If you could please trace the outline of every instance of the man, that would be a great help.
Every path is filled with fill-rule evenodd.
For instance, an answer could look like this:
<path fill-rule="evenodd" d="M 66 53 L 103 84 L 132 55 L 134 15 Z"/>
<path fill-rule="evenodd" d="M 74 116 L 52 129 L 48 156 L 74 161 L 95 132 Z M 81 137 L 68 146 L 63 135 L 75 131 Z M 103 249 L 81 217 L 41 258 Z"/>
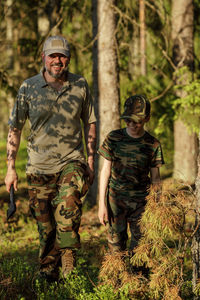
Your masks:
<path fill-rule="evenodd" d="M 92 100 L 86 80 L 82 77 L 69 72 L 68 67 L 70 60 L 70 49 L 67 40 L 60 36 L 52 36 L 46 40 L 43 47 L 42 58 L 44 66 L 39 74 L 24 81 L 19 90 L 16 102 L 9 123 L 10 127 L 7 142 L 7 173 L 5 179 L 6 188 L 9 193 L 12 183 L 16 191 L 18 179 L 15 167 L 15 161 L 20 142 L 21 132 L 27 118 L 30 123 L 30 132 L 27 149 L 28 153 L 28 160 L 26 169 L 29 195 L 29 203 L 32 214 L 37 221 L 40 241 L 39 259 L 40 263 L 40 274 L 47 278 L 57 278 L 60 262 L 62 267 L 62 273 L 64 277 L 75 267 L 75 250 L 80 247 L 79 227 L 82 210 L 82 200 L 94 178 L 94 158 L 96 139 L 96 123 Z M 87 150 L 87 163 L 84 154 L 81 123 L 83 124 L 85 141 Z"/>

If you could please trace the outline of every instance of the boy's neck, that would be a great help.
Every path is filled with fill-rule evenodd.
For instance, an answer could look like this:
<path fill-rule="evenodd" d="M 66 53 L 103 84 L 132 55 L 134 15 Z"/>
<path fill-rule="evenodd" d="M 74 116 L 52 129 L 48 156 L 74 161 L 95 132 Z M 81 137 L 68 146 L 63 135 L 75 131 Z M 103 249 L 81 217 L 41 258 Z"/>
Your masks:
<path fill-rule="evenodd" d="M 127 127 L 126 130 L 127 134 L 131 137 L 135 138 L 139 138 L 143 136 L 145 133 L 145 131 L 143 127 L 140 132 L 136 133 L 135 133 L 130 129 L 132 128 Z"/>

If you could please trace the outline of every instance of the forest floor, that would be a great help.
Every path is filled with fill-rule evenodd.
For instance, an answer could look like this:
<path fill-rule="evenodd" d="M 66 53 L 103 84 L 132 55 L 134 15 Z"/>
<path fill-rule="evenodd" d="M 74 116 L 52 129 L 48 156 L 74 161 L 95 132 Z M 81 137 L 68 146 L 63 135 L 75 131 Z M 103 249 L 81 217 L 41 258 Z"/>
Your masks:
<path fill-rule="evenodd" d="M 159 240 L 167 239 L 163 245 L 151 260 L 152 265 L 160 259 L 159 263 L 152 272 L 152 276 L 147 278 L 139 272 L 135 278 L 129 265 L 129 258 L 126 252 L 123 261 L 118 257 L 108 256 L 106 234 L 107 227 L 100 225 L 97 214 L 97 205 L 87 210 L 87 201 L 83 208 L 83 212 L 80 230 L 82 248 L 77 253 L 77 266 L 74 272 L 64 281 L 50 283 L 38 277 L 38 250 L 39 244 L 37 226 L 29 211 L 27 187 L 25 177 L 26 145 L 22 143 L 17 163 L 18 174 L 20 179 L 17 191 L 15 195 L 17 210 L 12 219 L 8 223 L 6 217 L 9 201 L 9 195 L 5 190 L 4 179 L 6 172 L 6 159 L 0 159 L 0 300 L 28 300 L 32 299 L 47 300 L 57 299 L 62 300 L 68 299 L 79 300 L 106 300 L 149 299 L 168 300 L 193 299 L 192 288 L 192 259 L 190 238 L 192 229 L 191 220 L 192 203 L 191 196 L 178 198 L 176 203 L 177 187 L 175 182 L 169 177 L 163 180 L 164 190 L 170 190 L 170 198 L 167 203 L 162 203 L 154 209 L 150 208 L 152 212 L 152 220 L 147 219 L 147 230 L 151 221 L 152 226 L 161 228 Z M 0 158 L 6 158 L 5 142 L 0 145 Z M 186 219 L 183 228 L 179 226 L 182 221 L 183 212 Z M 145 240 L 146 245 L 142 245 L 144 255 L 148 245 Z M 193 187 L 184 187 L 184 189 L 193 191 Z M 172 213 L 172 219 L 168 217 L 168 213 Z M 155 245 L 151 245 L 153 251 Z"/>
<path fill-rule="evenodd" d="M 28 197 L 26 183 L 23 182 L 19 184 L 18 190 L 15 194 L 17 210 L 13 217 L 7 222 L 6 216 L 9 200 L 9 194 L 5 191 L 5 186 L 1 183 L 0 190 L 0 267 L 0 299 L 5 300 L 28 299 L 102 299 L 98 297 L 96 298 L 89 296 L 89 295 L 97 285 L 98 279 L 98 275 L 101 265 L 102 258 L 106 251 L 106 232 L 104 227 L 98 222 L 97 211 L 97 206 L 87 211 L 83 209 L 81 225 L 79 233 L 81 237 L 82 248 L 77 253 L 77 271 L 73 276 L 78 277 L 75 279 L 69 278 L 70 286 L 66 287 L 63 283 L 58 286 L 57 283 L 48 284 L 44 279 L 42 282 L 38 278 L 38 248 L 39 244 L 37 228 L 35 220 L 31 216 L 28 205 Z"/>
<path fill-rule="evenodd" d="M 115 287 L 109 284 L 104 286 L 99 278 L 102 265 L 102 261 L 107 251 L 106 232 L 106 228 L 99 223 L 97 213 L 97 205 L 87 211 L 83 209 L 82 221 L 81 223 L 80 232 L 82 247 L 77 254 L 78 258 L 76 271 L 63 283 L 49 283 L 43 280 L 38 279 L 38 245 L 39 245 L 37 228 L 35 221 L 30 214 L 28 206 L 28 196 L 25 182 L 20 182 L 18 190 L 15 194 L 17 210 L 13 218 L 8 223 L 6 219 L 6 211 L 8 207 L 9 197 L 2 182 L 0 186 L 0 243 L 1 247 L 0 258 L 0 299 L 5 300 L 16 300 L 43 299 L 47 300 L 52 299 L 109 299 L 155 299 L 150 296 L 140 294 L 135 296 L 129 294 L 125 288 L 114 292 Z M 192 299 L 191 288 L 191 280 L 187 280 L 185 291 L 181 299 Z M 167 178 L 163 184 L 168 187 L 171 181 Z M 189 278 L 191 278 L 191 262 L 190 260 L 188 271 L 190 273 Z M 115 265 L 116 269 L 121 265 Z M 112 264 L 116 262 L 112 261 Z M 157 299 L 163 299 L 159 297 Z"/>

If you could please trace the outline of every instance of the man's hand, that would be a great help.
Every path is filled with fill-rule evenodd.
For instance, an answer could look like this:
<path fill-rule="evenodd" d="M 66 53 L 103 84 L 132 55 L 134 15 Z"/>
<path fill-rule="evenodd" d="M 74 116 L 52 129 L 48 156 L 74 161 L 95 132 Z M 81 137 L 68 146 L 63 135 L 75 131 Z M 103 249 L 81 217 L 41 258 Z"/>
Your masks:
<path fill-rule="evenodd" d="M 96 124 L 95 122 L 87 125 L 85 129 L 85 138 L 87 151 L 88 159 L 88 164 L 87 171 L 90 185 L 92 185 L 92 184 L 94 180 L 94 159 L 96 147 Z"/>
<path fill-rule="evenodd" d="M 5 179 L 6 189 L 9 193 L 10 191 L 11 186 L 13 183 L 14 189 L 16 192 L 17 190 L 18 177 L 15 169 L 10 170 L 8 169 Z"/>
<path fill-rule="evenodd" d="M 87 170 L 86 171 L 89 179 L 89 183 L 91 186 L 94 180 L 95 175 L 94 166 L 94 161 L 92 157 L 92 159 L 88 158 Z"/>

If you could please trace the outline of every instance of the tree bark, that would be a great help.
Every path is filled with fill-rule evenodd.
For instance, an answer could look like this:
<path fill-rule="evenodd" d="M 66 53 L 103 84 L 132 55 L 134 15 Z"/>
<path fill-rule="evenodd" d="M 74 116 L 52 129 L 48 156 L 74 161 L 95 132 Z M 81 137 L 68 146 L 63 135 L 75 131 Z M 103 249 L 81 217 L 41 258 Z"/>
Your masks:
<path fill-rule="evenodd" d="M 141 58 L 140 63 L 141 71 L 141 75 L 145 76 L 146 74 L 146 45 L 145 28 L 145 2 L 144 0 L 140 0 L 139 3 L 139 8 L 140 26 L 140 52 Z"/>
<path fill-rule="evenodd" d="M 110 131 L 115 129 L 120 128 L 119 111 L 120 113 L 119 105 L 120 101 L 119 96 L 119 77 L 118 73 L 117 48 L 117 44 L 115 36 L 116 30 L 116 24 L 114 12 L 112 5 L 114 5 L 115 0 L 99 0 L 98 3 L 98 36 L 98 78 L 99 100 L 99 108 L 100 130 L 100 144 L 102 143 L 105 137 Z"/>
<path fill-rule="evenodd" d="M 175 65 L 179 68 L 186 66 L 193 72 L 194 66 L 194 59 L 193 36 L 194 9 L 192 0 L 173 0 L 172 11 L 172 30 L 173 52 L 173 60 Z M 197 171 L 196 163 L 197 155 L 197 136 L 193 133 L 189 133 L 180 116 L 180 117 L 174 124 L 174 178 L 182 180 L 187 183 L 192 184 L 195 182 L 196 175 Z M 180 98 L 184 96 L 184 94 L 179 92 L 175 95 Z M 178 77 L 174 80 L 177 81 Z"/>
<path fill-rule="evenodd" d="M 119 114 L 120 110 L 119 87 L 118 62 L 117 59 L 117 45 L 115 37 L 116 25 L 113 6 L 115 1 L 113 0 L 93 0 L 93 38 L 98 40 L 94 41 L 93 50 L 93 88 L 96 114 L 97 118 L 97 148 L 99 147 L 108 133 L 112 130 L 120 128 L 120 123 Z M 99 178 L 96 177 L 87 197 L 88 202 L 92 205 L 96 203 L 96 197 L 98 193 L 98 184 Z M 101 158 L 97 156 L 95 163 L 95 170 L 97 176 L 99 167 L 101 167 Z"/>
<path fill-rule="evenodd" d="M 174 178 L 180 180 L 181 180 L 186 183 L 190 184 L 194 184 L 196 176 L 197 168 L 197 161 L 198 141 L 196 135 L 196 134 L 188 132 L 188 130 L 186 126 L 181 119 L 179 119 L 174 122 Z"/>
<path fill-rule="evenodd" d="M 193 277 L 192 279 L 193 289 L 194 291 L 196 286 L 200 281 L 200 226 L 199 228 L 200 220 L 200 154 L 199 152 L 198 161 L 198 172 L 195 184 L 196 190 L 196 225 L 198 228 L 194 236 L 192 244 L 193 264 Z M 194 296 L 194 298 L 195 300 L 199 300 L 200 298 L 200 296 Z M 199 135 L 199 142 L 200 140 L 200 133 Z"/>
<path fill-rule="evenodd" d="M 93 71 L 92 69 L 93 77 L 93 92 L 94 104 L 95 114 L 97 118 L 96 128 L 97 132 L 97 149 L 99 146 L 99 138 L 98 140 L 100 130 L 99 125 L 99 115 L 98 98 L 99 94 L 98 85 L 98 14 L 97 16 L 98 10 L 98 0 L 92 0 L 92 17 L 93 37 L 93 47 L 92 51 L 93 65 Z M 89 207 L 93 207 L 96 203 L 97 194 L 98 188 L 98 179 L 99 161 L 97 157 L 96 155 L 94 164 L 95 172 L 95 176 L 93 184 L 90 189 L 88 193 L 87 198 L 88 205 Z"/>
<path fill-rule="evenodd" d="M 13 13 L 12 9 L 13 5 L 13 0 L 7 0 L 6 3 L 6 12 L 5 16 L 6 20 L 6 57 L 7 71 L 9 75 L 9 84 L 12 88 L 13 84 L 13 80 L 12 79 L 11 72 L 13 75 L 14 63 L 14 58 L 13 39 L 13 18 L 12 13 Z M 10 89 L 8 89 L 7 96 L 7 102 L 9 111 L 9 115 L 11 114 L 12 108 L 14 104 L 14 98 Z"/>

